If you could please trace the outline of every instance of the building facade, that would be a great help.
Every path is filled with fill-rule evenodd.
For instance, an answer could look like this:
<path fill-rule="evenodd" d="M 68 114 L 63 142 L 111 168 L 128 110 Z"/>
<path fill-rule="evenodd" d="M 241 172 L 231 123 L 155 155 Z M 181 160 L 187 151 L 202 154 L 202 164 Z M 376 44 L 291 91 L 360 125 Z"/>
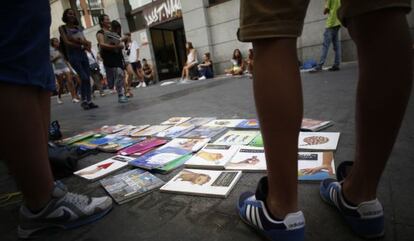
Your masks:
<path fill-rule="evenodd" d="M 95 35 L 99 28 L 97 17 L 102 13 L 107 13 L 112 20 L 117 20 L 122 24 L 123 32 L 131 32 L 132 36 L 140 45 L 140 58 L 145 58 L 154 66 L 159 80 L 179 77 L 186 58 L 185 45 L 186 41 L 192 42 L 198 53 L 200 62 L 203 53 L 209 52 L 212 57 L 215 72 L 220 74 L 231 65 L 230 60 L 234 49 L 240 49 L 245 59 L 251 44 L 238 41 L 236 35 L 239 24 L 239 12 L 240 0 L 51 0 L 52 16 L 51 34 L 58 37 L 58 28 L 62 23 L 61 19 L 64 9 L 71 8 L 75 10 L 85 30 L 85 35 L 96 47 L 96 39 Z M 320 57 L 326 18 L 323 14 L 324 0 L 312 0 L 309 5 L 302 36 L 298 40 L 298 56 L 301 61 L 312 59 L 318 61 Z M 342 44 L 342 61 L 356 61 L 356 49 L 346 29 L 341 27 L 340 39 Z M 412 34 L 414 37 L 414 15 L 412 12 L 408 17 Z M 333 61 L 333 52 L 330 51 L 327 62 L 329 66 Z"/>

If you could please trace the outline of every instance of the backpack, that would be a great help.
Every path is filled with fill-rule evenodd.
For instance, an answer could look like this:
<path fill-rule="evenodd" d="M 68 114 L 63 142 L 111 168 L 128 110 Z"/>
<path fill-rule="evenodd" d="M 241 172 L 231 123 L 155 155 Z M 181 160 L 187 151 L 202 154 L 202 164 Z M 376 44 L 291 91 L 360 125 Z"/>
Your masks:
<path fill-rule="evenodd" d="M 48 130 L 49 134 L 49 140 L 53 141 L 58 140 L 62 138 L 62 134 L 61 134 L 59 122 L 56 120 L 52 122 L 51 123 Z"/>

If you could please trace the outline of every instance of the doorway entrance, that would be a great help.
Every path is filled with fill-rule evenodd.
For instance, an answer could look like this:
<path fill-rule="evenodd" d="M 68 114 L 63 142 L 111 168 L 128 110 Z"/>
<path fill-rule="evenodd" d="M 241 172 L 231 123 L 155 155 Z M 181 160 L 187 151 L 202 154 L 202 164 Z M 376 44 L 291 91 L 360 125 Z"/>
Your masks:
<path fill-rule="evenodd" d="M 186 59 L 185 44 L 186 40 L 185 35 L 183 21 L 182 19 L 177 19 L 150 28 L 151 37 L 153 46 L 158 75 L 160 81 L 167 79 L 176 78 L 181 76 L 181 71 Z"/>

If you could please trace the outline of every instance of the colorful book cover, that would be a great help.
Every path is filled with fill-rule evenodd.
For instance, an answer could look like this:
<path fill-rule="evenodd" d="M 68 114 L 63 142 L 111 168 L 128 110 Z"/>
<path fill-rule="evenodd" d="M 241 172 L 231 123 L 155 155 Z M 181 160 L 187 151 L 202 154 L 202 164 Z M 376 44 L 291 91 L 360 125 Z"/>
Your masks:
<path fill-rule="evenodd" d="M 300 132 L 299 136 L 298 147 L 301 150 L 309 150 L 318 151 L 316 150 L 325 151 L 332 151 L 336 150 L 338 143 L 340 135 L 340 133 L 338 132 Z"/>
<path fill-rule="evenodd" d="M 260 134 L 256 136 L 249 144 L 250 146 L 259 147 L 264 147 L 262 135 Z"/>
<path fill-rule="evenodd" d="M 192 118 L 190 117 L 172 117 L 167 120 L 161 123 L 161 125 L 178 125 L 189 120 L 190 119 Z"/>
<path fill-rule="evenodd" d="M 115 201 L 116 203 L 121 204 L 142 196 L 147 194 L 156 189 L 164 184 L 162 180 L 148 172 L 138 169 L 134 169 L 129 171 L 116 175 L 112 177 L 106 178 L 100 181 L 101 184 L 108 193 Z"/>
<path fill-rule="evenodd" d="M 217 140 L 213 143 L 215 144 L 226 145 L 246 145 L 250 143 L 260 132 L 259 131 L 241 130 L 230 130 L 222 136 Z"/>
<path fill-rule="evenodd" d="M 134 166 L 148 170 L 151 170 L 155 168 L 159 168 L 181 157 L 190 153 L 192 152 L 185 150 L 177 148 L 169 147 L 168 148 L 164 148 L 155 150 L 151 152 L 145 154 L 139 157 L 134 160 L 129 162 L 130 165 Z"/>
<path fill-rule="evenodd" d="M 92 150 L 97 148 L 99 146 L 96 144 L 94 144 L 94 140 L 95 141 L 98 139 L 104 138 L 102 137 L 105 135 L 101 134 L 95 134 L 94 136 L 90 137 L 87 138 L 77 142 L 73 143 L 73 145 L 78 146 L 82 149 L 87 150 Z"/>
<path fill-rule="evenodd" d="M 106 125 L 101 127 L 99 131 L 103 134 L 113 134 L 118 132 L 128 127 L 128 125 L 120 124 L 116 124 L 118 125 Z"/>
<path fill-rule="evenodd" d="M 130 134 L 131 137 L 151 136 L 153 136 L 157 134 L 157 133 L 165 130 L 171 127 L 171 125 L 152 125 L 154 126 L 150 126 L 144 129 L 139 131 L 135 131 Z"/>
<path fill-rule="evenodd" d="M 196 154 L 192 158 L 186 162 L 185 166 L 189 168 L 196 168 L 217 169 L 224 169 L 228 161 L 234 156 L 237 151 L 239 147 L 238 146 L 222 145 L 208 144 Z"/>
<path fill-rule="evenodd" d="M 190 169 L 185 169 L 180 172 L 172 179 L 159 189 L 162 191 L 182 194 L 217 197 L 226 198 L 234 187 L 242 175 L 241 171 L 216 171 L 212 170 Z"/>
<path fill-rule="evenodd" d="M 254 172 L 255 171 L 267 171 L 265 153 L 264 148 L 258 147 L 245 146 L 241 146 L 237 152 L 226 165 L 226 169 L 231 170 L 238 170 Z"/>
<path fill-rule="evenodd" d="M 177 126 L 173 126 L 163 131 L 157 133 L 156 135 L 157 137 L 171 139 L 179 137 L 185 134 L 195 128 L 195 126 L 187 126 L 175 125 Z"/>
<path fill-rule="evenodd" d="M 248 120 L 243 120 L 241 123 L 236 126 L 236 128 L 241 129 L 258 129 L 260 128 L 259 123 L 257 119 L 246 119 Z"/>
<path fill-rule="evenodd" d="M 144 140 L 146 138 L 133 138 L 121 136 L 111 135 L 111 136 L 108 141 L 104 144 L 98 146 L 97 149 L 104 152 L 116 152 L 121 150 L 134 144 Z"/>
<path fill-rule="evenodd" d="M 192 157 L 192 154 L 187 154 L 163 166 L 158 168 L 154 168 L 153 171 L 163 174 L 167 174 L 176 169 L 182 166 L 187 161 Z"/>
<path fill-rule="evenodd" d="M 94 131 L 86 131 L 88 132 L 83 132 L 74 136 L 66 138 L 60 141 L 61 144 L 65 145 L 69 145 L 82 140 L 93 136 L 96 134 Z"/>
<path fill-rule="evenodd" d="M 210 140 L 211 139 L 201 139 L 193 138 L 195 139 L 185 138 L 175 138 L 166 144 L 162 147 L 160 148 L 171 147 L 172 147 L 184 149 L 192 152 L 196 152 L 198 151 L 206 145 Z"/>
<path fill-rule="evenodd" d="M 163 145 L 168 141 L 162 139 L 156 138 L 150 138 L 142 141 L 124 149 L 119 152 L 118 154 L 123 155 L 132 155 L 138 153 L 139 153 L 140 156 L 144 151 Z"/>
<path fill-rule="evenodd" d="M 74 172 L 74 175 L 81 177 L 90 181 L 93 181 L 103 177 L 128 165 L 128 161 L 131 161 L 132 158 L 120 156 L 115 156 L 110 158 L 80 170 Z"/>
<path fill-rule="evenodd" d="M 227 129 L 224 127 L 213 127 L 201 126 L 197 128 L 196 128 L 180 137 L 185 138 L 197 138 L 204 139 L 208 138 L 213 139 L 217 136 L 224 132 Z"/>
<path fill-rule="evenodd" d="M 205 126 L 214 127 L 219 127 L 234 128 L 240 124 L 241 122 L 245 120 L 246 119 L 216 119 L 218 120 L 213 120 L 206 124 L 205 125 Z"/>
<path fill-rule="evenodd" d="M 208 123 L 209 122 L 216 119 L 215 117 L 194 117 L 196 118 L 191 118 L 191 119 L 179 125 L 184 126 L 188 126 L 192 125 L 198 127 Z"/>
<path fill-rule="evenodd" d="M 335 170 L 333 154 L 332 152 L 298 152 L 298 179 L 301 181 L 321 181 L 327 178 L 335 178 Z"/>
<path fill-rule="evenodd" d="M 301 130 L 304 131 L 310 131 L 314 132 L 319 131 L 325 128 L 329 127 L 333 125 L 332 121 L 328 121 L 318 120 L 307 118 L 303 118 L 301 126 Z"/>

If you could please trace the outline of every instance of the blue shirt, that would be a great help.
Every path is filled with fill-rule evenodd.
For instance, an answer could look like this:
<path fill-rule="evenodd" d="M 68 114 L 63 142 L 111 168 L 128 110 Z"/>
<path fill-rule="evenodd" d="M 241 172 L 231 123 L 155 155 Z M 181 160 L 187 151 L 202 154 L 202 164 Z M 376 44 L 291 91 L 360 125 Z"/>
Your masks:
<path fill-rule="evenodd" d="M 50 29 L 51 20 L 49 0 L 13 0 L 11 1 L 3 1 L 0 8 L 0 16 L 2 20 L 0 22 L 0 82 L 4 82 L 12 84 L 35 86 L 51 91 L 55 90 L 55 82 L 52 68 L 49 57 L 50 35 Z"/>

